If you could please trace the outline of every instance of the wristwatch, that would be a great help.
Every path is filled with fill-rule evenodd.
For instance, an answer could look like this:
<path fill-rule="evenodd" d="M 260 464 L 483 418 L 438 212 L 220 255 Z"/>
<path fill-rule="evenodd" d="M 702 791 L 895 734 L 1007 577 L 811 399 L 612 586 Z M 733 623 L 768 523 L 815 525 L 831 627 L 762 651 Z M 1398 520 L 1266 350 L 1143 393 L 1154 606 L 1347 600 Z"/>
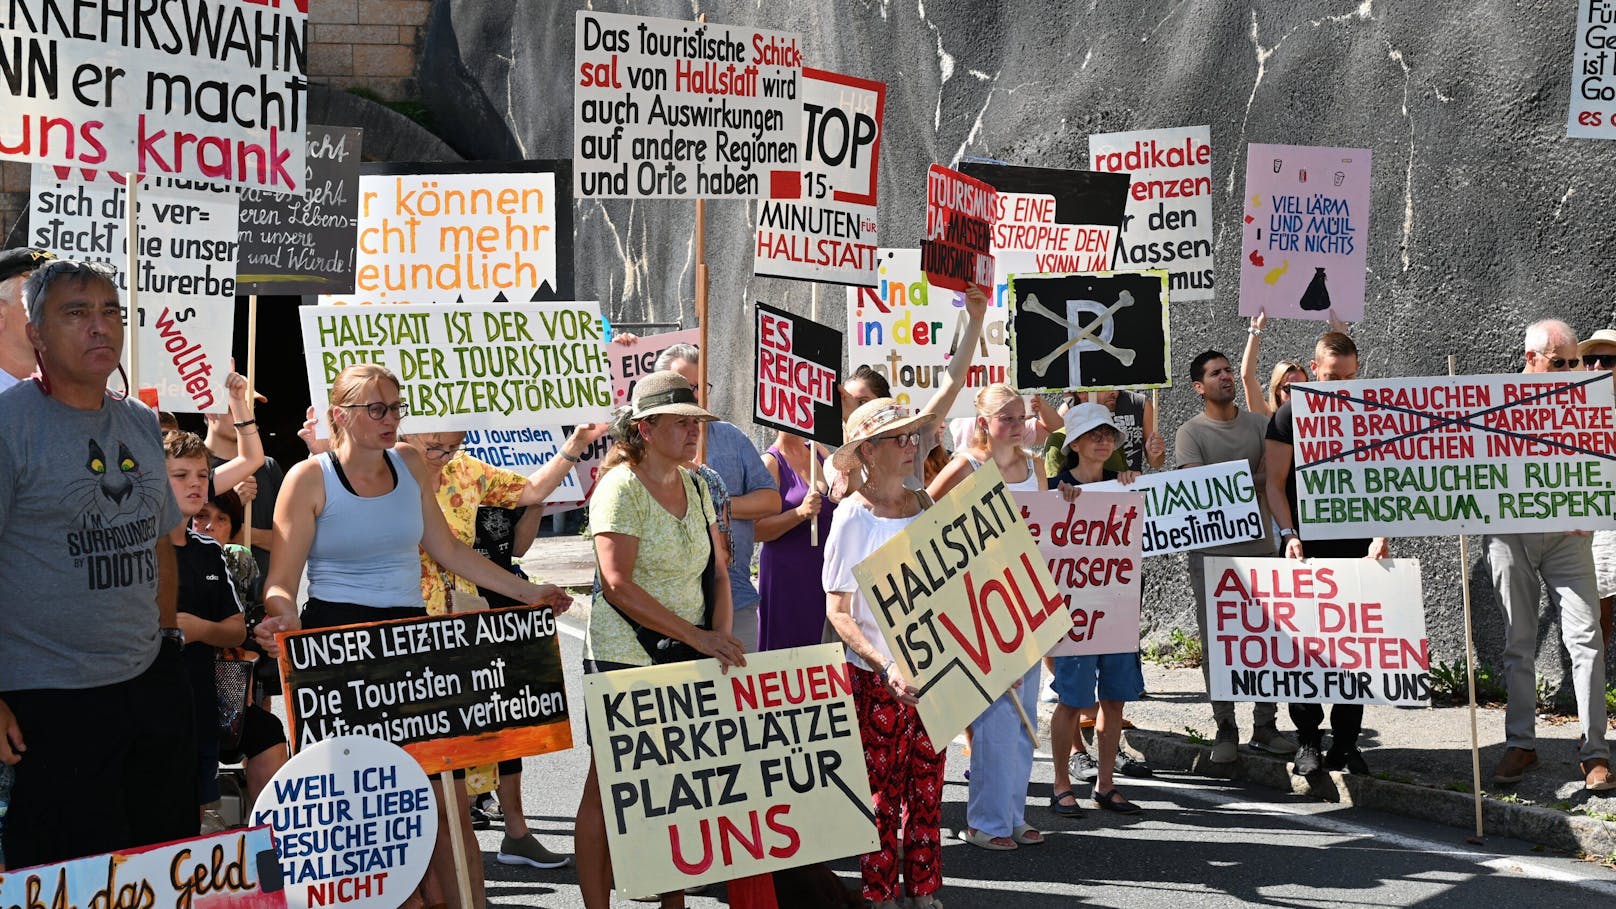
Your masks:
<path fill-rule="evenodd" d="M 185 644 L 185 639 L 183 631 L 177 627 L 160 627 L 159 631 L 160 637 L 166 640 L 171 640 L 183 648 Z"/>
<path fill-rule="evenodd" d="M 1279 531 L 1279 535 L 1282 540 L 1288 537 L 1297 537 L 1299 540 L 1299 536 L 1296 530 L 1292 528 L 1281 528 Z"/>

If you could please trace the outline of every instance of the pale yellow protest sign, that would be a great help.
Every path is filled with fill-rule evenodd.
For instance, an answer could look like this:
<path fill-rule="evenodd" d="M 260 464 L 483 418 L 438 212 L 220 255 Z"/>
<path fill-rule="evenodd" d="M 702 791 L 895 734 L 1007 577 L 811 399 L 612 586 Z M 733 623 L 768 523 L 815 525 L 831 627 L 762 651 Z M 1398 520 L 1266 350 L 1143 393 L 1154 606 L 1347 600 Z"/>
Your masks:
<path fill-rule="evenodd" d="M 851 691 L 850 669 L 839 645 L 818 645 L 747 656 L 747 666 L 724 673 L 712 659 L 586 675 L 585 700 L 617 891 L 621 893 L 659 893 L 869 852 L 878 848 L 869 784 Z"/>
<path fill-rule="evenodd" d="M 941 750 L 1070 631 L 1073 623 L 1065 601 L 996 466 L 989 461 L 853 570 L 862 592 L 905 677 L 921 690 L 918 711 L 934 748 Z"/>

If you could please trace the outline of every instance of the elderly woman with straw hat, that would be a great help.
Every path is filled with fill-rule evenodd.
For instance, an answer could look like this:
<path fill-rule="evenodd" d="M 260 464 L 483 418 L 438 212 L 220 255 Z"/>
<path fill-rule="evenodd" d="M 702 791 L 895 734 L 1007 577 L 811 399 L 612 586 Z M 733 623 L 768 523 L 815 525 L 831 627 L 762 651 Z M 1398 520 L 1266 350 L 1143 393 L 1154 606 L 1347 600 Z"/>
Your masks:
<path fill-rule="evenodd" d="M 862 856 L 863 896 L 878 909 L 897 909 L 901 876 L 910 907 L 940 909 L 941 901 L 934 895 L 941 886 L 940 812 L 945 756 L 934 751 L 916 710 L 919 692 L 903 675 L 874 619 L 871 607 L 859 590 L 852 568 L 912 523 L 932 502 L 923 491 L 905 489 L 904 480 L 912 475 L 921 440 L 931 440 L 936 413 L 914 413 L 890 398 L 877 398 L 856 408 L 846 421 L 844 446 L 831 458 L 834 466 L 845 473 L 863 472 L 863 484 L 837 507 L 825 546 L 823 578 L 829 620 L 846 647 L 879 836 L 880 850 Z"/>

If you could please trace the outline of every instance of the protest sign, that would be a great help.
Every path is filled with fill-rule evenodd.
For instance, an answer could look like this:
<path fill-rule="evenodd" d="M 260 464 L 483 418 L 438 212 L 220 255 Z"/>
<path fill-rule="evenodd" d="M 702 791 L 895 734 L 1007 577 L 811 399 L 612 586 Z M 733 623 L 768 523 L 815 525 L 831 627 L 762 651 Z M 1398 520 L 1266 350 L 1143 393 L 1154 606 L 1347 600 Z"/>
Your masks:
<path fill-rule="evenodd" d="M 1616 528 L 1616 424 L 1612 420 L 1616 398 L 1608 372 L 1397 378 L 1291 385 L 1298 520 L 1302 537 L 1319 539 L 1549 532 Z"/>
<path fill-rule="evenodd" d="M 361 362 L 386 366 L 399 377 L 412 432 L 425 433 L 483 429 L 505 429 L 605 420 L 611 403 L 608 359 L 600 342 L 601 324 L 598 304 L 593 302 L 466 304 L 466 305 L 315 306 L 299 307 L 310 391 L 322 437 L 326 432 L 324 407 L 331 383 L 346 366 Z"/>
<path fill-rule="evenodd" d="M 226 382 L 229 373 L 235 309 L 237 194 L 214 187 L 165 177 L 142 179 L 137 204 L 139 267 L 137 296 L 141 375 L 131 377 L 131 384 L 156 388 L 162 410 L 221 414 L 228 410 Z M 128 294 L 125 175 L 38 165 L 31 170 L 30 243 L 59 255 L 111 265 L 124 304 Z"/>
<path fill-rule="evenodd" d="M 1331 317 L 1354 323 L 1364 318 L 1370 194 L 1371 152 L 1365 149 L 1252 144 L 1248 146 L 1239 314 L 1251 316 L 1263 311 L 1270 317 L 1327 320 Z"/>
<path fill-rule="evenodd" d="M 1219 546 L 1262 538 L 1265 533 L 1264 517 L 1258 501 L 1262 492 L 1256 487 L 1248 461 L 1236 460 L 1222 463 L 1141 475 L 1126 488 L 1115 480 L 1084 485 L 1085 496 L 1089 490 L 1133 491 L 1145 495 L 1145 521 L 1141 533 L 1144 557 Z"/>
<path fill-rule="evenodd" d="M 711 659 L 585 675 L 585 698 L 616 886 L 620 894 L 669 892 L 704 883 L 729 880 L 878 850 L 868 778 L 851 691 L 850 669 L 839 645 L 818 645 L 747 655 L 747 666 L 724 671 Z"/>
<path fill-rule="evenodd" d="M 996 465 L 988 462 L 853 569 L 860 588 L 906 679 L 922 691 L 917 709 L 934 748 L 940 751 L 1072 629 L 1072 617 Z"/>
<path fill-rule="evenodd" d="M 521 607 L 303 631 L 282 635 L 280 663 L 286 701 L 289 739 L 297 749 L 336 736 L 364 734 L 401 746 L 431 774 L 571 748 L 572 740 L 554 615 L 549 606 Z"/>
<path fill-rule="evenodd" d="M 285 909 L 289 904 L 268 826 L 259 826 L 73 860 L 62 863 L 0 872 L 0 905 L 9 909 L 152 907 L 228 906 L 232 909 Z"/>
<path fill-rule="evenodd" d="M 754 396 L 754 422 L 814 440 L 831 447 L 839 446 L 843 440 L 839 386 L 842 354 L 842 334 L 832 328 L 760 302 L 756 306 L 757 345 Z"/>
<path fill-rule="evenodd" d="M 461 449 L 464 454 L 493 466 L 528 475 L 548 463 L 557 456 L 567 436 L 554 428 L 522 428 L 513 429 L 473 430 L 466 432 Z M 545 503 L 581 501 L 585 496 L 574 470 L 569 470 L 561 484 L 546 498 Z"/>
<path fill-rule="evenodd" d="M 1213 239 L 1210 126 L 1199 126 L 1091 135 L 1090 140 L 1091 167 L 1096 171 L 1131 175 L 1126 212 L 1116 250 L 1115 269 L 1161 268 L 1169 273 L 1169 291 L 1175 303 L 1214 299 Z"/>
<path fill-rule="evenodd" d="M 1024 392 L 1170 387 L 1167 274 L 1161 270 L 1148 272 L 1013 276 L 1010 289 L 1011 305 L 1007 319 L 1013 385 Z"/>
<path fill-rule="evenodd" d="M 1610 52 L 1616 48 L 1616 10 L 1603 0 L 1575 0 L 1577 15 L 1574 31 L 1574 47 L 1567 135 L 1574 138 L 1616 138 L 1616 55 Z"/>
<path fill-rule="evenodd" d="M 354 293 L 323 298 L 321 303 L 487 303 L 502 299 L 566 300 L 572 295 L 572 215 L 569 162 L 534 161 L 492 164 L 363 164 L 360 177 L 357 221 Z"/>
<path fill-rule="evenodd" d="M 1428 705 L 1430 696 L 1429 663 L 1419 561 L 1407 559 L 1311 559 L 1306 562 L 1268 558 L 1208 556 L 1204 561 L 1208 636 L 1205 651 L 1210 667 L 1210 698 L 1214 701 Z"/>
<path fill-rule="evenodd" d="M 1113 268 L 1120 230 L 1124 220 L 1130 181 L 1129 175 L 1076 170 L 1015 166 L 968 160 L 960 165 L 961 172 L 992 185 L 997 193 L 991 241 L 999 278 L 997 300 L 1003 305 L 1008 279 L 1017 274 L 1106 271 Z"/>
<path fill-rule="evenodd" d="M 801 160 L 801 43 L 798 35 L 744 27 L 583 10 L 575 18 L 574 161 L 581 196 L 628 198 L 754 198 L 766 195 L 764 180 L 781 173 L 794 180 Z"/>
<path fill-rule="evenodd" d="M 878 209 L 876 204 L 880 135 L 886 88 L 884 83 L 818 70 L 804 68 L 801 79 L 803 100 L 802 169 L 798 174 L 777 170 L 759 212 L 754 268 L 756 275 L 870 287 L 877 283 Z"/>
<path fill-rule="evenodd" d="M 238 237 L 237 294 L 350 294 L 354 292 L 356 230 L 362 129 L 315 125 L 308 127 L 303 196 L 253 189 L 241 191 Z"/>
<path fill-rule="evenodd" d="M 920 408 L 934 395 L 942 382 L 968 320 L 964 307 L 964 294 L 930 284 L 921 270 L 918 249 L 882 249 L 878 255 L 880 283 L 874 288 L 849 288 L 847 305 L 849 374 L 866 364 L 886 378 L 898 403 Z M 991 383 L 1007 381 L 1009 357 L 1001 309 L 991 304 L 976 355 L 968 372 L 967 384 L 946 416 L 975 417 L 974 392 Z"/>
<path fill-rule="evenodd" d="M 926 229 L 920 248 L 921 266 L 931 284 L 962 292 L 974 283 L 988 293 L 993 290 L 994 265 L 991 235 L 998 205 L 994 189 L 985 183 L 934 163 L 928 171 L 927 188 Z"/>
<path fill-rule="evenodd" d="M 1145 507 L 1142 496 L 1135 492 L 1094 491 L 1096 484 L 1087 484 L 1076 501 L 1067 503 L 1058 491 L 1014 492 L 1014 501 L 1049 570 L 1071 617 L 1071 629 L 1047 655 L 1058 656 L 1136 652 L 1140 637 L 1140 610 L 1143 590 L 1141 541 Z"/>
<path fill-rule="evenodd" d="M 409 755 L 392 743 L 364 735 L 344 735 L 302 749 L 274 774 L 252 810 L 252 823 L 272 826 L 286 890 L 287 909 L 340 905 L 348 909 L 393 909 L 404 904 L 424 875 L 437 838 L 437 804 L 426 775 Z"/>
<path fill-rule="evenodd" d="M 306 2 L 265 4 L 264 0 L 218 0 L 208 3 L 12 3 L 1 32 L 8 37 L 0 51 L 0 76 L 7 96 L 0 112 L 0 158 L 154 176 L 169 176 L 302 193 L 304 167 Z"/>
<path fill-rule="evenodd" d="M 607 346 L 612 377 L 613 405 L 631 404 L 633 389 L 638 380 L 653 371 L 656 361 L 663 351 L 676 344 L 699 345 L 701 332 L 696 328 L 640 337 L 632 346 L 614 342 Z"/>

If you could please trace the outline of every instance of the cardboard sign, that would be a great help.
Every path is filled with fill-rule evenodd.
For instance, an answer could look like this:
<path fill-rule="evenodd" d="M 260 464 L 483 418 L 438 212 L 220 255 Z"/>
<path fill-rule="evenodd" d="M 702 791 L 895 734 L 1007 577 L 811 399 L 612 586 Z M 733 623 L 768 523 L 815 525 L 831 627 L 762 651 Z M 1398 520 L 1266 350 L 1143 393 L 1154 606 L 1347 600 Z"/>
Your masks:
<path fill-rule="evenodd" d="M 879 848 L 848 665 L 838 644 L 747 655 L 747 666 L 723 673 L 714 659 L 585 675 L 585 698 L 618 893 L 659 893 L 869 852 Z"/>
<path fill-rule="evenodd" d="M 918 249 L 882 249 L 878 254 L 880 283 L 874 288 L 848 288 L 847 311 L 848 374 L 866 364 L 887 378 L 897 402 L 918 408 L 930 400 L 942 383 L 968 320 L 964 307 L 964 295 L 929 283 L 921 269 Z M 947 417 L 975 417 L 974 392 L 991 383 L 1008 381 L 1009 352 L 1005 342 L 1003 312 L 998 303 L 989 307 L 979 348 L 968 372 L 967 387 L 960 392 Z"/>
<path fill-rule="evenodd" d="M 638 380 L 654 371 L 655 363 L 663 351 L 676 344 L 699 345 L 700 331 L 696 328 L 640 337 L 634 345 L 611 343 L 607 347 L 612 378 L 613 406 L 631 404 L 634 387 Z"/>
<path fill-rule="evenodd" d="M 1015 276 L 1011 283 L 1012 304 L 1008 319 L 1013 385 L 1024 392 L 1054 392 L 1078 390 L 1161 388 L 1170 386 L 1167 274 L 1159 270 L 1150 272 Z"/>
<path fill-rule="evenodd" d="M 991 235 L 998 204 L 993 186 L 934 163 L 928 171 L 927 188 L 926 231 L 920 247 L 921 266 L 931 284 L 961 292 L 974 283 L 988 293 L 993 289 L 994 262 Z"/>
<path fill-rule="evenodd" d="M 1136 492 L 1095 491 L 1096 484 L 1087 484 L 1076 501 L 1069 503 L 1056 491 L 1014 492 L 1015 503 L 1050 571 L 1071 616 L 1072 627 L 1047 655 L 1060 656 L 1135 652 L 1140 638 L 1140 611 L 1143 589 L 1141 540 L 1145 506 L 1142 496 Z"/>
<path fill-rule="evenodd" d="M 362 129 L 313 125 L 308 128 L 304 178 L 306 194 L 293 195 L 250 189 L 241 191 L 238 237 L 237 294 L 351 294 L 354 290 L 356 233 Z"/>
<path fill-rule="evenodd" d="M 506 303 L 477 305 L 316 306 L 299 307 L 310 391 L 322 437 L 326 433 L 324 404 L 330 400 L 330 385 L 345 367 L 357 363 L 376 363 L 390 368 L 400 379 L 411 433 L 426 433 L 481 429 L 507 429 L 604 420 L 611 404 L 608 359 L 600 342 L 601 324 L 597 302 L 565 303 Z"/>
<path fill-rule="evenodd" d="M 843 441 L 839 392 L 842 351 L 842 333 L 828 327 L 760 302 L 756 306 L 757 346 L 754 395 L 754 422 L 817 441 L 829 446 L 838 447 Z"/>
<path fill-rule="evenodd" d="M 793 180 L 800 169 L 802 101 L 799 79 L 803 64 L 799 35 L 751 28 L 584 10 L 575 17 L 574 161 L 582 197 L 647 198 L 757 198 L 769 192 L 764 183 L 778 173 Z"/>
<path fill-rule="evenodd" d="M 997 300 L 1002 304 L 1009 277 L 1018 274 L 1105 271 L 1113 269 L 1120 230 L 1124 221 L 1130 178 L 1128 174 L 1005 165 L 969 160 L 960 165 L 961 172 L 992 185 L 998 193 L 992 236 L 992 247 L 1000 277 Z"/>
<path fill-rule="evenodd" d="M 359 181 L 358 222 L 354 293 L 322 297 L 321 304 L 494 302 L 500 299 L 567 300 L 572 294 L 572 216 L 569 163 L 562 160 L 491 164 L 363 164 Z"/>
<path fill-rule="evenodd" d="M 566 438 L 557 428 L 528 428 L 505 430 L 473 430 L 466 433 L 461 450 L 467 455 L 491 465 L 526 475 L 534 472 L 548 463 L 557 456 Z M 576 468 L 568 471 L 562 483 L 546 498 L 545 503 L 582 501 L 585 493 L 577 478 Z"/>
<path fill-rule="evenodd" d="M 44 909 L 58 907 L 202 907 L 226 905 L 235 909 L 285 909 L 289 904 L 268 826 L 258 826 L 174 842 L 78 859 L 62 863 L 0 872 L 0 906 L 17 909 Z"/>
<path fill-rule="evenodd" d="M 335 736 L 366 734 L 403 747 L 427 772 L 436 773 L 571 748 L 572 740 L 554 615 L 550 607 L 520 607 L 296 632 L 279 636 L 289 738 L 295 750 Z"/>
<path fill-rule="evenodd" d="M 131 384 L 156 387 L 162 410 L 192 413 L 224 413 L 229 409 L 226 379 L 229 373 L 235 308 L 237 193 L 167 177 L 143 179 L 137 200 L 140 262 L 137 289 L 141 375 L 131 377 Z M 124 175 L 38 165 L 32 169 L 30 208 L 30 243 L 59 255 L 111 264 L 126 310 L 128 297 L 126 209 Z"/>
<path fill-rule="evenodd" d="M 1419 561 L 1415 560 L 1321 559 L 1297 560 L 1208 556 L 1203 564 L 1208 593 L 1206 657 L 1210 662 L 1210 698 L 1214 701 L 1235 701 L 1428 705 L 1430 696 L 1429 662 Z"/>
<path fill-rule="evenodd" d="M 1616 138 L 1616 56 L 1610 52 L 1616 45 L 1616 13 L 1602 0 L 1576 0 L 1576 17 L 1570 100 L 1567 122 L 1567 135 L 1574 138 Z"/>
<path fill-rule="evenodd" d="M 1236 460 L 1222 463 L 1141 475 L 1126 487 L 1115 481 L 1084 485 L 1085 496 L 1091 490 L 1133 491 L 1145 495 L 1146 518 L 1141 533 L 1145 557 L 1220 546 L 1264 537 L 1265 519 L 1258 500 L 1263 491 L 1256 488 L 1248 461 Z"/>
<path fill-rule="evenodd" d="M 1115 268 L 1122 270 L 1159 268 L 1169 272 L 1169 292 L 1176 303 L 1214 299 L 1213 239 L 1210 126 L 1199 126 L 1091 135 L 1090 161 L 1094 171 L 1131 174 L 1127 208 L 1117 248 Z"/>
<path fill-rule="evenodd" d="M 344 735 L 302 749 L 277 771 L 252 810 L 252 823 L 273 826 L 288 909 L 341 905 L 347 909 L 390 909 L 402 905 L 424 876 L 437 836 L 437 802 L 425 773 L 407 753 L 390 743 L 366 735 Z"/>
<path fill-rule="evenodd" d="M 1298 517 L 1304 539 L 1530 533 L 1616 529 L 1616 429 L 1612 380 L 1607 372 L 1399 378 L 1291 385 Z"/>
<path fill-rule="evenodd" d="M 853 569 L 860 588 L 905 676 L 921 691 L 918 710 L 934 749 L 941 750 L 1072 629 L 1072 617 L 995 464 L 986 464 Z"/>
<path fill-rule="evenodd" d="M 209 3 L 77 4 L 64 9 L 55 4 L 25 3 L 11 5 L 5 27 L 4 102 L 0 107 L 0 159 L 209 181 L 297 193 L 304 192 L 306 2 L 266 4 L 263 0 L 215 0 Z"/>
<path fill-rule="evenodd" d="M 1340 321 L 1360 322 L 1364 311 L 1369 222 L 1371 154 L 1367 149 L 1252 144 L 1248 146 L 1239 314 L 1250 316 L 1264 311 L 1270 317 L 1328 320 L 1332 312 Z"/>
<path fill-rule="evenodd" d="M 803 95 L 802 171 L 794 176 L 777 170 L 759 212 L 754 267 L 756 275 L 870 287 L 877 283 L 878 211 L 876 203 L 880 139 L 886 84 L 805 67 L 800 82 Z"/>

